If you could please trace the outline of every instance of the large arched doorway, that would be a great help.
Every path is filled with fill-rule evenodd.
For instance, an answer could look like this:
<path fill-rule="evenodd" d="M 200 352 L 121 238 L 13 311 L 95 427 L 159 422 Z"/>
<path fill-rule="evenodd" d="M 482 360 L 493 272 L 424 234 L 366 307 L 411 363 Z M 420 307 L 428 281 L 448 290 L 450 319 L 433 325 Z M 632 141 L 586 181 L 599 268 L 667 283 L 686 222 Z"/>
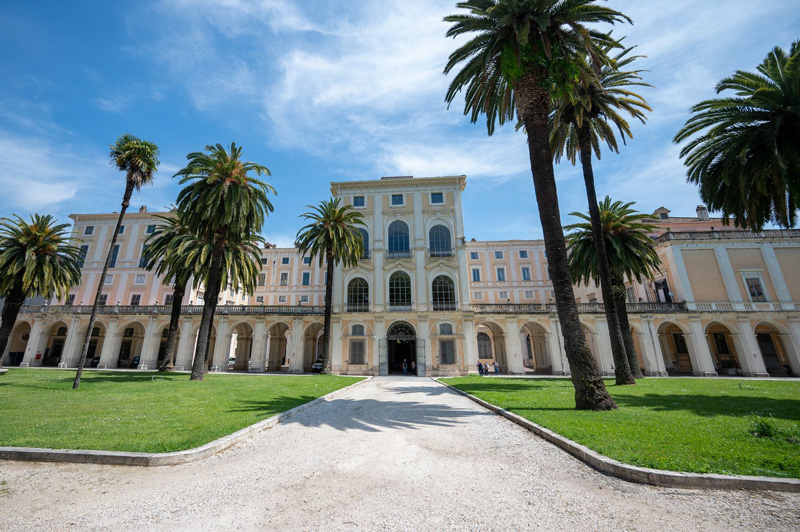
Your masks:
<path fill-rule="evenodd" d="M 484 322 L 477 327 L 476 338 L 478 350 L 478 356 L 479 362 L 486 364 L 490 371 L 494 372 L 493 365 L 494 361 L 498 362 L 500 372 L 508 372 L 508 365 L 505 346 L 505 331 L 497 324 L 493 322 Z"/>
<path fill-rule="evenodd" d="M 273 324 L 268 330 L 269 338 L 269 350 L 267 356 L 267 371 L 288 371 L 287 350 L 290 327 L 282 322 Z"/>
<path fill-rule="evenodd" d="M 23 360 L 24 356 L 30 336 L 31 331 L 31 327 L 26 321 L 22 321 L 16 324 L 8 340 L 8 355 L 3 361 L 5 365 L 12 366 L 19 366 Z"/>
<path fill-rule="evenodd" d="M 68 328 L 66 324 L 60 321 L 52 325 L 49 330 L 44 353 L 43 353 L 41 365 L 47 367 L 54 367 L 58 366 L 64 353 Z"/>
<path fill-rule="evenodd" d="M 658 326 L 658 338 L 665 367 L 669 375 L 693 375 L 693 366 L 689 350 L 688 341 L 683 330 L 674 323 L 670 322 L 664 322 Z"/>
<path fill-rule="evenodd" d="M 312 366 L 316 361 L 321 360 L 322 354 L 322 345 L 323 323 L 313 323 L 307 327 L 304 333 L 303 346 L 302 372 L 308 373 L 312 371 Z"/>
<path fill-rule="evenodd" d="M 717 322 L 710 322 L 706 328 L 706 336 L 715 366 L 716 370 L 719 375 L 741 375 L 742 371 L 730 329 L 724 324 Z"/>
<path fill-rule="evenodd" d="M 387 331 L 388 365 L 388 374 L 402 374 L 403 363 L 405 360 L 409 374 L 411 374 L 412 362 L 415 367 L 417 364 L 417 341 L 415 328 L 406 322 L 396 322 L 390 326 Z"/>
<path fill-rule="evenodd" d="M 786 347 L 782 341 L 780 331 L 772 324 L 761 322 L 755 328 L 755 335 L 764 363 L 766 370 L 773 376 L 783 376 L 792 375 L 792 371 L 786 351 Z"/>
<path fill-rule="evenodd" d="M 523 347 L 523 365 L 531 371 L 537 373 L 552 374 L 552 362 L 548 346 L 548 332 L 541 324 L 534 322 L 528 322 L 520 328 L 520 333 L 524 342 Z"/>
<path fill-rule="evenodd" d="M 102 350 L 105 339 L 105 325 L 98 321 L 93 328 L 90 339 L 84 367 L 97 367 L 99 364 Z M 86 329 L 85 327 L 80 336 L 82 339 L 85 334 Z"/>
<path fill-rule="evenodd" d="M 141 359 L 145 330 L 144 326 L 138 322 L 133 322 L 121 328 L 121 339 L 114 367 L 122 369 L 135 369 L 142 363 Z"/>
<path fill-rule="evenodd" d="M 227 369 L 237 371 L 248 371 L 253 342 L 253 329 L 251 325 L 245 322 L 241 322 L 232 329 L 232 346 L 229 355 Z"/>

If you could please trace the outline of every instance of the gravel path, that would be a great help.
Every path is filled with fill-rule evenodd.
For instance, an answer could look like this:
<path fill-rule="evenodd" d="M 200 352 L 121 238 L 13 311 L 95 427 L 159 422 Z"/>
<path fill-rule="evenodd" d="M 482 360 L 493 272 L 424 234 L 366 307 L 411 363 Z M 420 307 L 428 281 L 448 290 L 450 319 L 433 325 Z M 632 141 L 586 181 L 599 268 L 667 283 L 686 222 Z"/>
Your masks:
<path fill-rule="evenodd" d="M 0 530 L 13 530 L 545 530 L 800 530 L 800 495 L 766 492 L 680 490 L 637 485 L 603 476 L 521 428 L 493 414 L 428 378 L 377 378 L 302 413 L 213 458 L 182 466 L 154 468 L 0 462 Z"/>

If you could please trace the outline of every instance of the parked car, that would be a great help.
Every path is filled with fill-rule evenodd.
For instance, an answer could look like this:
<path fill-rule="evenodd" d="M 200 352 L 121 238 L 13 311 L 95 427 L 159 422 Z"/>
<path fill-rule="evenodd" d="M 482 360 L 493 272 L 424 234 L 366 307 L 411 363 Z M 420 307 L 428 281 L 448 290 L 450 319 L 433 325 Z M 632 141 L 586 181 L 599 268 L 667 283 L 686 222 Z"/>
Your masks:
<path fill-rule="evenodd" d="M 321 373 L 323 369 L 322 361 L 317 361 L 313 363 L 311 367 L 311 371 L 314 373 Z"/>

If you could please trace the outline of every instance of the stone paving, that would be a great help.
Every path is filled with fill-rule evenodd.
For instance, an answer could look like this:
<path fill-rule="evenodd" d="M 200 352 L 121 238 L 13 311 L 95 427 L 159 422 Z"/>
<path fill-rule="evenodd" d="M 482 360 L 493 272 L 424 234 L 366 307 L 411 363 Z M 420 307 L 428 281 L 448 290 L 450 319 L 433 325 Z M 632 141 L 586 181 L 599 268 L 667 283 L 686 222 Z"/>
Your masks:
<path fill-rule="evenodd" d="M 800 494 L 765 492 L 683 490 L 637 485 L 602 475 L 518 426 L 486 410 L 429 378 L 376 378 L 297 415 L 212 458 L 181 466 L 149 468 L 71 464 L 38 464 L 0 461 L 0 530 L 532 530 L 800 530 Z"/>

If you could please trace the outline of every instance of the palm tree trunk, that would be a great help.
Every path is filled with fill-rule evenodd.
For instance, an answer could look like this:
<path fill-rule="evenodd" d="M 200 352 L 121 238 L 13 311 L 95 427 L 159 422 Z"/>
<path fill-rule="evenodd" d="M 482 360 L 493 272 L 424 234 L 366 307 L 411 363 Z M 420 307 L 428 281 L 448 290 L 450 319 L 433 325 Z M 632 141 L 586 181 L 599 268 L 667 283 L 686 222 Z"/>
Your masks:
<path fill-rule="evenodd" d="M 549 142 L 547 119 L 550 107 L 550 95 L 539 83 L 540 77 L 533 74 L 520 81 L 515 89 L 515 99 L 518 115 L 525 125 L 528 139 L 529 153 L 535 191 L 547 254 L 548 269 L 555 293 L 556 305 L 575 392 L 576 408 L 584 410 L 604 410 L 615 409 L 616 405 L 606 389 L 595 360 L 586 344 L 579 318 L 569 271 L 565 239 L 561 222 L 557 191 Z"/>
<path fill-rule="evenodd" d="M 176 282 L 174 286 L 173 297 L 167 340 L 165 350 L 164 360 L 159 370 L 162 371 L 170 371 L 174 370 L 174 359 L 175 343 L 181 312 L 182 304 L 182 300 L 185 294 L 186 282 Z"/>
<path fill-rule="evenodd" d="M 613 294 L 616 300 L 616 309 L 619 323 L 632 376 L 636 379 L 644 378 L 644 375 L 639 364 L 637 356 L 627 312 L 626 301 L 626 293 L 624 280 L 623 276 L 611 268 L 610 273 Z"/>
<path fill-rule="evenodd" d="M 197 342 L 190 380 L 203 380 L 206 369 L 206 363 L 215 311 L 220 290 L 221 278 L 221 268 L 224 251 L 224 241 L 220 238 L 216 238 L 212 258 L 204 299 L 203 312 Z"/>
<path fill-rule="evenodd" d="M 73 385 L 73 389 L 78 389 L 80 385 L 83 369 L 88 352 L 91 340 L 91 333 L 96 322 L 104 283 L 110 265 L 112 254 L 126 210 L 127 210 L 134 187 L 134 183 L 132 179 L 126 179 L 126 187 L 121 206 L 121 210 L 117 222 L 108 250 L 102 273 L 100 277 L 95 297 L 89 322 L 78 363 L 77 373 Z"/>
<path fill-rule="evenodd" d="M 605 242 L 597 200 L 591 159 L 592 155 L 590 130 L 586 121 L 578 130 L 578 136 L 581 162 L 589 207 L 589 211 L 592 229 L 592 234 L 599 275 L 600 286 L 603 297 L 603 303 L 609 332 L 615 369 L 616 385 L 622 385 L 635 384 L 635 380 L 631 372 L 616 309 L 616 299 L 613 293 Z"/>
<path fill-rule="evenodd" d="M 12 285 L 11 290 L 7 293 L 2 313 L 2 323 L 0 326 L 0 366 L 2 365 L 2 361 L 5 350 L 8 344 L 8 340 L 15 324 L 19 311 L 23 304 L 26 296 L 23 287 L 23 274 L 21 271 L 16 277 Z"/>
<path fill-rule="evenodd" d="M 334 258 L 329 244 L 326 253 L 327 266 L 326 271 L 327 278 L 326 287 L 325 312 L 324 319 L 322 357 L 322 372 L 326 373 L 330 371 L 329 362 L 329 355 L 330 333 L 332 309 L 333 274 L 334 266 Z"/>

